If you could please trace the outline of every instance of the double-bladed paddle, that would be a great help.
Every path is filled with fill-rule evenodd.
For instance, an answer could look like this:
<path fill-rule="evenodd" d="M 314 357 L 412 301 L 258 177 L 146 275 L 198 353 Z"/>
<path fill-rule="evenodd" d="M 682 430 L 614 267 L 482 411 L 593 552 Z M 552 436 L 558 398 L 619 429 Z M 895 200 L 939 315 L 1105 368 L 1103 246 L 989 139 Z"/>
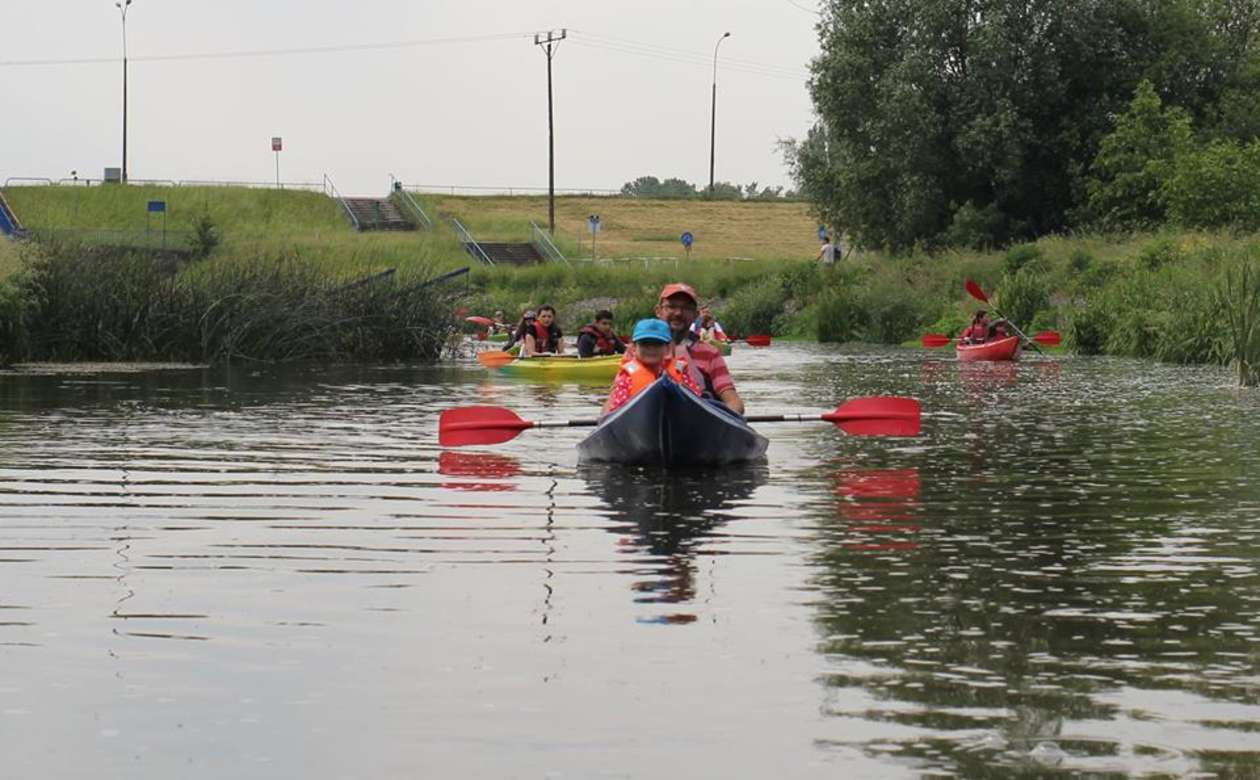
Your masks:
<path fill-rule="evenodd" d="M 928 333 L 923 336 L 921 342 L 924 347 L 934 348 L 946 346 L 956 340 L 944 334 Z M 1031 341 L 1050 346 L 1055 346 L 1061 343 L 1061 334 L 1055 331 L 1040 331 L 1031 337 Z"/>
<path fill-rule="evenodd" d="M 748 416 L 743 419 L 749 423 L 826 421 L 833 424 L 849 435 L 882 436 L 917 436 L 920 431 L 920 404 L 915 398 L 877 396 L 853 399 L 826 413 L 759 415 Z M 592 427 L 599 424 L 600 419 L 552 420 L 524 420 L 508 408 L 488 406 L 470 406 L 443 411 L 439 421 L 439 442 L 441 446 L 489 445 L 509 441 L 525 430 L 533 428 L 575 427 Z"/>

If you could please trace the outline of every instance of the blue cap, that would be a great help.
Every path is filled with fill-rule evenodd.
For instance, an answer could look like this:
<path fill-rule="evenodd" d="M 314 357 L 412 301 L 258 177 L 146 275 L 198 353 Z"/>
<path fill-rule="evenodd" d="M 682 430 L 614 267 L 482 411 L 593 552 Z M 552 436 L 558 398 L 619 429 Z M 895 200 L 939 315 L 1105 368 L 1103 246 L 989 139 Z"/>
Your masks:
<path fill-rule="evenodd" d="M 633 342 L 646 341 L 654 341 L 664 343 L 672 342 L 672 334 L 667 323 L 659 319 L 650 318 L 640 320 L 635 326 L 632 337 Z"/>

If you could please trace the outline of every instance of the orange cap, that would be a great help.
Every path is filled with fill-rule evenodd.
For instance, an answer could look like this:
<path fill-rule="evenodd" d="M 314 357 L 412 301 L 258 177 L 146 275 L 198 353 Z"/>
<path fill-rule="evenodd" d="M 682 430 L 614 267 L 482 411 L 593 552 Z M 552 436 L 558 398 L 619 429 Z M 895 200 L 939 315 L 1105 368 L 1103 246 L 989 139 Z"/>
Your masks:
<path fill-rule="evenodd" d="M 689 296 L 698 306 L 698 297 L 692 287 L 684 283 L 672 283 L 666 285 L 661 291 L 658 299 L 664 300 L 676 294 L 683 294 Z"/>

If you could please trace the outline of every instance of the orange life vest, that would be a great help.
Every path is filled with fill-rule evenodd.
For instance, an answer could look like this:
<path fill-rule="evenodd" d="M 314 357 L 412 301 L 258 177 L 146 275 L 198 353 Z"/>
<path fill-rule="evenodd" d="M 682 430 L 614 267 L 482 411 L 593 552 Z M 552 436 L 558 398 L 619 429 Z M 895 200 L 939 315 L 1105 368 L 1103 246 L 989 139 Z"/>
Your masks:
<path fill-rule="evenodd" d="M 618 371 L 629 377 L 629 398 L 632 398 L 653 384 L 658 379 L 660 374 L 654 371 L 633 358 L 623 363 Z M 683 358 L 677 357 L 667 357 L 662 360 L 664 371 L 679 385 L 700 396 L 700 391 L 688 373 L 687 361 Z"/>

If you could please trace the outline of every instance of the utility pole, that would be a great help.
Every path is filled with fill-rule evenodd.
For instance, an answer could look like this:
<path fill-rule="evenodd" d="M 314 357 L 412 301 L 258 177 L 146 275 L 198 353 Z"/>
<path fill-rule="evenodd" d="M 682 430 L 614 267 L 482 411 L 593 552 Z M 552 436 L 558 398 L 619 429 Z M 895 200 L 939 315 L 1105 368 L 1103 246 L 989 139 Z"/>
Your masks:
<path fill-rule="evenodd" d="M 121 182 L 126 183 L 128 179 L 127 146 L 127 134 L 128 86 L 127 81 L 128 71 L 126 23 L 127 11 L 134 0 L 122 0 L 114 3 L 120 12 L 122 25 L 122 39 L 123 89 L 122 93 L 123 103 L 122 130 L 122 159 Z"/>
<path fill-rule="evenodd" d="M 543 48 L 547 62 L 548 122 L 549 146 L 549 232 L 554 238 L 555 230 L 554 185 L 555 181 L 554 168 L 554 126 L 552 76 L 552 61 L 559 42 L 567 38 L 567 29 L 562 29 L 558 35 L 553 31 L 535 34 L 533 43 Z"/>
<path fill-rule="evenodd" d="M 711 151 L 710 158 L 709 195 L 711 199 L 714 194 L 715 143 L 716 107 L 716 91 L 717 87 L 716 80 L 718 50 L 722 42 L 732 34 L 726 31 L 718 40 L 715 45 L 713 65 L 711 129 Z"/>

